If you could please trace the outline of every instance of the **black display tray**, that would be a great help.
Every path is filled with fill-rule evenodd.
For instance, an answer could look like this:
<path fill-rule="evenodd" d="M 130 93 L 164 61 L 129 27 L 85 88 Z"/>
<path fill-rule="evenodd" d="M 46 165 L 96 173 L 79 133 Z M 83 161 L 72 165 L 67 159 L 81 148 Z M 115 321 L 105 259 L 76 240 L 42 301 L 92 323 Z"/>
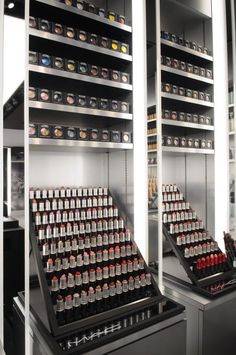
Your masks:
<path fill-rule="evenodd" d="M 163 256 L 163 274 L 165 278 L 185 286 L 189 288 L 195 292 L 204 296 L 208 298 L 213 299 L 224 295 L 232 291 L 236 290 L 236 272 L 231 272 L 230 276 L 235 283 L 232 284 L 216 292 L 212 293 L 207 290 L 200 285 L 194 285 L 189 278 L 186 273 L 185 269 L 181 263 L 176 255 L 168 253 L 170 254 Z M 158 268 L 157 264 L 150 267 L 151 272 L 158 275 Z"/>
<path fill-rule="evenodd" d="M 49 327 L 51 333 L 55 336 L 63 336 L 70 333 L 77 331 L 80 329 L 88 329 L 92 327 L 100 322 L 109 321 L 116 317 L 116 318 L 121 317 L 125 314 L 132 313 L 135 311 L 140 311 L 145 308 L 150 306 L 150 307 L 163 301 L 163 297 L 157 285 L 152 276 L 152 284 L 154 288 L 156 295 L 151 297 L 141 299 L 137 301 L 129 303 L 123 306 L 118 307 L 83 319 L 75 321 L 71 323 L 60 326 L 58 325 L 49 290 L 46 278 L 46 275 L 44 270 L 34 230 L 33 222 L 32 217 L 32 211 L 30 211 L 30 237 L 33 254 L 35 261 L 36 268 L 42 296 L 45 306 L 47 318 L 48 319 L 47 323 Z M 148 271 L 148 267 L 145 262 L 144 268 Z M 138 258 L 142 257 L 138 249 L 138 251 Z"/>
<path fill-rule="evenodd" d="M 141 330 L 156 323 L 158 323 L 179 314 L 183 312 L 185 308 L 177 303 L 167 298 L 162 297 L 162 301 L 166 303 L 163 307 L 163 312 L 132 326 L 133 327 L 123 328 L 116 332 L 86 344 L 81 345 L 79 349 L 77 348 L 72 349 L 68 350 L 62 350 L 58 343 L 58 341 L 64 337 L 60 335 L 54 336 L 51 334 L 45 307 L 40 288 L 35 279 L 31 286 L 30 295 L 30 310 L 32 314 L 36 321 L 36 325 L 40 332 L 43 336 L 45 341 L 53 353 L 58 355 L 67 354 L 78 354 L 89 353 L 91 350 L 112 342 L 118 339 L 131 334 L 139 330 Z M 18 293 L 19 299 L 24 307 L 24 292 Z M 67 339 L 74 333 L 77 331 L 73 331 L 75 332 L 64 334 Z M 123 313 L 123 316 L 128 316 L 133 311 Z M 113 321 L 118 318 L 114 316 L 109 321 Z M 99 326 L 99 324 L 93 324 L 93 328 L 95 326 Z M 104 324 L 104 318 L 103 321 Z"/>
<path fill-rule="evenodd" d="M 227 258 L 227 261 L 226 259 L 229 270 L 227 271 L 211 275 L 202 279 L 197 279 L 197 278 L 190 268 L 182 252 L 176 244 L 166 228 L 165 224 L 163 224 L 163 233 L 167 239 L 169 241 L 173 251 L 179 260 L 180 263 L 183 267 L 185 271 L 194 286 L 198 287 L 202 287 L 210 285 L 214 283 L 215 282 L 224 280 L 232 276 L 234 272 Z"/>

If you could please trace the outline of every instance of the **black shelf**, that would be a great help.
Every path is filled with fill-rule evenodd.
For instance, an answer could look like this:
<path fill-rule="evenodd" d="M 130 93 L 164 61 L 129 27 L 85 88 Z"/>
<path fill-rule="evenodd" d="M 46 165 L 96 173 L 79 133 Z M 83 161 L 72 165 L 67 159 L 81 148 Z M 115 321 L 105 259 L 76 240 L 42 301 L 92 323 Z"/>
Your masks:
<path fill-rule="evenodd" d="M 29 64 L 29 69 L 30 73 L 49 75 L 51 79 L 50 78 L 50 82 L 54 76 L 55 77 L 62 79 L 67 79 L 75 81 L 80 81 L 84 83 L 103 86 L 104 87 L 113 88 L 130 92 L 132 91 L 132 85 L 130 84 L 126 84 L 109 80 L 107 80 L 99 78 L 94 78 L 90 76 L 76 73 L 72 73 L 65 71 L 59 70 L 52 68 L 43 67 L 43 66 Z"/>
<path fill-rule="evenodd" d="M 108 111 L 97 109 L 86 108 L 75 106 L 64 105 L 51 103 L 47 103 L 38 101 L 29 101 L 29 107 L 33 109 L 44 110 L 54 111 L 58 111 L 77 114 L 82 115 L 98 116 L 111 118 L 116 119 L 128 120 L 132 120 L 132 114 L 118 112 Z"/>
<path fill-rule="evenodd" d="M 195 57 L 196 59 L 207 62 L 213 62 L 213 57 L 209 55 L 202 53 L 178 44 L 165 39 L 161 38 L 161 45 L 166 47 L 173 48 L 175 51 L 176 53 L 176 50 L 183 54 L 183 55 L 187 55 L 193 58 Z"/>
<path fill-rule="evenodd" d="M 94 56 L 98 56 L 98 55 L 108 57 L 118 58 L 118 59 L 129 63 L 132 62 L 132 55 L 126 54 L 124 54 L 120 52 L 116 52 L 110 49 L 108 49 L 93 45 L 88 43 L 73 39 L 71 39 L 51 33 L 42 31 L 35 29 L 31 28 L 30 27 L 29 32 L 30 37 L 34 37 L 35 40 L 38 39 L 57 43 L 58 44 L 62 44 L 69 50 L 71 45 L 71 47 L 73 47 L 77 48 L 81 50 L 88 51 L 89 54 Z"/>
<path fill-rule="evenodd" d="M 114 21 L 110 21 L 109 19 L 100 17 L 99 15 L 95 14 L 82 10 L 80 10 L 72 6 L 68 6 L 55 0 L 34 0 L 34 4 L 36 5 L 38 11 L 36 12 L 40 15 L 39 9 L 41 9 L 41 13 L 45 15 L 45 9 L 48 13 L 53 12 L 53 17 L 57 18 L 57 16 L 63 15 L 66 19 L 69 17 L 73 18 L 73 16 L 75 17 L 77 22 L 82 24 L 86 22 L 88 26 L 93 29 L 94 26 L 99 26 L 104 28 L 108 31 L 123 35 L 130 35 L 132 32 L 132 27 L 126 24 L 122 24 L 118 22 Z M 44 18 L 43 16 L 40 17 Z"/>

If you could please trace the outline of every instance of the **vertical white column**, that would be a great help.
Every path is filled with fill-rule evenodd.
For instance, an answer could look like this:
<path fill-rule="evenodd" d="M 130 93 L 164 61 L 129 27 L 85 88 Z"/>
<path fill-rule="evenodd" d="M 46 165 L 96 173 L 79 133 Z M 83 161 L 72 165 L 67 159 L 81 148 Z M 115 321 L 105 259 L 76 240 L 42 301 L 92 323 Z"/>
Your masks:
<path fill-rule="evenodd" d="M 134 237 L 142 254 L 146 261 L 148 261 L 148 188 L 147 153 L 147 129 L 146 125 L 147 107 L 147 77 L 146 54 L 146 0 L 132 0 L 132 18 L 133 40 L 132 44 L 133 52 L 133 130 L 134 152 L 134 227 Z"/>
<path fill-rule="evenodd" d="M 235 108 L 236 100 L 236 33 L 235 35 L 236 28 L 235 9 L 235 4 L 234 0 L 231 0 L 231 21 L 232 41 L 232 61 L 233 81 L 233 101 L 234 105 L 233 109 L 234 115 L 234 122 L 235 122 L 235 117 L 236 112 Z M 236 147 L 236 127 L 235 123 L 234 124 L 234 147 Z M 236 220 L 235 222 L 236 216 L 236 203 L 234 205 L 234 220 L 233 225 L 236 225 Z M 234 182 L 236 179 L 236 163 L 234 163 Z M 236 201 L 236 190 L 234 187 L 234 200 Z M 230 215 L 229 213 L 229 217 L 230 219 Z"/>
<path fill-rule="evenodd" d="M 160 289 L 162 289 L 163 283 L 163 241 L 162 218 L 162 137 L 161 104 L 162 106 L 161 97 L 161 49 L 160 34 L 161 30 L 160 25 L 160 0 L 156 0 L 156 89 L 156 115 L 157 119 L 156 123 L 157 131 L 157 178 L 158 200 L 158 261 L 158 284 Z"/>
<path fill-rule="evenodd" d="M 223 231 L 229 231 L 229 161 L 229 146 L 228 123 L 228 74 L 227 51 L 227 38 L 226 15 L 226 6 L 224 0 L 212 1 L 213 43 L 213 48 L 214 64 L 213 68 L 214 72 L 214 103 L 215 139 L 215 238 L 218 242 L 221 248 L 224 248 L 223 235 Z"/>
<path fill-rule="evenodd" d="M 4 347 L 4 310 L 3 306 L 4 302 L 4 280 L 3 276 L 4 270 L 4 255 L 3 246 L 4 248 L 3 235 L 3 67 L 4 33 L 4 1 L 0 1 L 0 342 Z"/>
<path fill-rule="evenodd" d="M 30 340 L 30 324 L 29 326 L 30 318 L 29 316 L 30 312 L 30 298 L 29 275 L 29 244 L 30 246 L 29 237 L 30 230 L 29 225 L 29 138 L 28 134 L 29 120 L 29 110 L 28 97 L 29 77 L 28 58 L 29 46 L 29 14 L 30 0 L 25 0 L 25 70 L 24 93 L 24 157 L 25 161 L 24 168 L 24 177 L 25 181 L 24 186 L 24 194 L 25 216 L 25 280 L 25 354 L 30 355 L 32 352 Z"/>

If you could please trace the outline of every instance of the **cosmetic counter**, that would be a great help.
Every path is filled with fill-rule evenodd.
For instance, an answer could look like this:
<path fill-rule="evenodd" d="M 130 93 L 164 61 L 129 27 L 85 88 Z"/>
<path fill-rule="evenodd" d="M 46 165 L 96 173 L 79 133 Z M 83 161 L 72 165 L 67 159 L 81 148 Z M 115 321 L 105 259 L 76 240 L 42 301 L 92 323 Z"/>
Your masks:
<path fill-rule="evenodd" d="M 227 51 L 226 27 L 233 8 L 229 3 L 217 5 L 211 1 L 161 0 L 156 1 L 116 0 L 31 0 L 25 14 L 28 60 L 25 70 L 25 80 L 4 105 L 4 129 L 28 132 L 24 139 L 25 171 L 29 173 L 25 183 L 25 235 L 29 236 L 30 256 L 30 345 L 32 355 L 73 354 L 102 354 L 199 355 L 233 355 L 236 284 L 234 252 L 236 248 L 232 235 L 222 234 L 230 232 L 228 209 L 228 184 L 234 173 L 228 174 L 228 123 L 221 119 L 228 112 L 226 83 L 233 80 L 233 71 L 229 69 L 229 81 L 227 77 L 227 60 L 221 50 Z M 25 297 L 23 289 L 13 300 L 13 330 L 18 355 L 25 354 L 24 333 L 24 307 Z M 233 105 L 230 117 L 232 127 Z"/>

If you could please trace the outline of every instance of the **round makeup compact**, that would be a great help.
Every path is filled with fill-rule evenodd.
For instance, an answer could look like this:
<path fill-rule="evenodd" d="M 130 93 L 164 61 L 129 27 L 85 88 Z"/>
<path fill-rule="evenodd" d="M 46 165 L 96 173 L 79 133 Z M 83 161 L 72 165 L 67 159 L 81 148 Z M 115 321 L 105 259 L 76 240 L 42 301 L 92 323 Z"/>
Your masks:
<path fill-rule="evenodd" d="M 183 112 L 179 112 L 179 120 L 182 121 L 186 121 L 186 114 Z"/>
<path fill-rule="evenodd" d="M 36 137 L 37 136 L 37 132 L 36 125 L 32 124 L 30 124 L 29 127 L 29 131 L 28 132 L 30 137 Z"/>
<path fill-rule="evenodd" d="M 105 17 L 105 9 L 103 8 L 99 8 L 98 11 L 98 15 L 103 18 Z"/>
<path fill-rule="evenodd" d="M 117 21 L 122 24 L 125 24 L 125 16 L 121 15 L 117 15 Z"/>
<path fill-rule="evenodd" d="M 98 140 L 99 136 L 98 135 L 98 130 L 93 130 L 95 129 L 91 130 L 91 135 L 90 133 L 91 140 Z"/>
<path fill-rule="evenodd" d="M 37 64 L 38 62 L 38 57 L 36 52 L 29 52 L 29 63 L 32 64 Z"/>
<path fill-rule="evenodd" d="M 100 46 L 104 48 L 108 48 L 109 44 L 108 38 L 106 37 L 101 37 L 99 43 Z"/>
<path fill-rule="evenodd" d="M 125 83 L 129 83 L 129 74 L 125 73 L 122 73 L 121 76 L 121 82 Z"/>
<path fill-rule="evenodd" d="M 170 116 L 172 120 L 177 120 L 177 112 L 176 111 L 172 111 L 171 114 L 171 116 Z"/>
<path fill-rule="evenodd" d="M 65 36 L 71 39 L 74 39 L 75 37 L 75 30 L 73 28 L 69 27 L 67 27 L 66 30 L 65 34 L 67 35 Z"/>
<path fill-rule="evenodd" d="M 78 39 L 83 42 L 86 42 L 87 40 L 87 33 L 84 31 L 78 31 Z"/>
<path fill-rule="evenodd" d="M 93 45 L 97 45 L 98 43 L 98 36 L 95 34 L 91 34 L 89 37 L 89 43 Z"/>
<path fill-rule="evenodd" d="M 111 103 L 111 110 L 114 111 L 118 111 L 119 105 L 118 106 L 118 101 L 114 100 L 112 100 Z"/>
<path fill-rule="evenodd" d="M 109 141 L 109 132 L 105 130 L 102 131 L 101 140 L 104 141 Z"/>
<path fill-rule="evenodd" d="M 73 4 L 73 0 L 64 0 L 64 3 L 69 6 L 72 6 Z"/>
<path fill-rule="evenodd" d="M 68 139 L 76 139 L 76 129 L 72 127 L 68 127 L 67 129 L 66 127 L 66 135 Z"/>
<path fill-rule="evenodd" d="M 90 75 L 94 77 L 98 76 L 98 67 L 94 65 L 91 65 L 90 70 Z"/>
<path fill-rule="evenodd" d="M 62 104 L 63 102 L 63 96 L 62 92 L 58 91 L 54 91 L 52 95 L 52 102 L 58 104 Z"/>
<path fill-rule="evenodd" d="M 117 143 L 121 140 L 120 139 L 119 133 L 117 133 L 113 132 L 112 135 L 112 141 L 116 143 Z"/>
<path fill-rule="evenodd" d="M 51 57 L 49 55 L 43 54 L 41 56 L 41 63 L 43 66 L 50 67 L 51 65 Z"/>
<path fill-rule="evenodd" d="M 119 81 L 120 79 L 120 73 L 118 71 L 112 70 L 111 77 L 112 80 L 115 81 Z"/>
<path fill-rule="evenodd" d="M 50 91 L 46 89 L 39 89 L 39 97 L 40 101 L 47 102 L 51 101 L 50 100 Z"/>
<path fill-rule="evenodd" d="M 41 125 L 40 128 L 39 133 L 40 137 L 47 138 L 51 137 L 50 136 L 50 127 L 47 125 Z"/>
<path fill-rule="evenodd" d="M 80 10 L 84 10 L 84 2 L 83 1 L 79 1 L 77 0 L 76 3 L 76 7 Z"/>
<path fill-rule="evenodd" d="M 29 19 L 29 27 L 32 28 L 37 28 L 37 21 L 35 17 L 30 16 Z"/>
<path fill-rule="evenodd" d="M 109 70 L 105 68 L 102 68 L 100 72 L 100 77 L 104 79 L 109 79 Z"/>
<path fill-rule="evenodd" d="M 66 70 L 71 72 L 75 72 L 76 70 L 76 62 L 73 60 L 67 60 L 66 63 Z"/>
<path fill-rule="evenodd" d="M 61 24 L 57 23 L 56 22 L 53 26 L 53 32 L 58 35 L 63 35 L 63 26 Z"/>
<path fill-rule="evenodd" d="M 91 4 L 89 4 L 88 7 L 88 11 L 91 13 L 96 14 L 96 9 L 95 5 Z"/>
<path fill-rule="evenodd" d="M 82 140 L 86 140 L 88 137 L 88 133 L 86 129 L 82 130 L 84 129 L 80 129 L 79 136 L 80 139 Z"/>
<path fill-rule="evenodd" d="M 53 66 L 55 69 L 63 70 L 64 68 L 64 61 L 63 59 L 59 57 L 55 57 L 54 59 Z"/>
<path fill-rule="evenodd" d="M 100 101 L 99 108 L 103 110 L 108 110 L 109 106 L 109 102 L 108 99 L 100 99 Z"/>
<path fill-rule="evenodd" d="M 37 93 L 36 88 L 32 87 L 29 87 L 28 96 L 29 99 L 31 100 L 35 100 L 37 97 Z"/>
<path fill-rule="evenodd" d="M 116 16 L 115 12 L 111 11 L 108 11 L 108 19 L 112 21 L 116 21 Z"/>
<path fill-rule="evenodd" d="M 114 51 L 118 51 L 118 41 L 114 40 L 112 40 L 111 43 L 111 49 Z"/>
<path fill-rule="evenodd" d="M 120 105 L 121 111 L 121 112 L 126 113 L 130 112 L 129 111 L 129 104 L 125 102 L 121 102 L 121 107 Z"/>
<path fill-rule="evenodd" d="M 86 106 L 86 96 L 79 95 L 78 98 L 78 105 L 84 107 Z"/>
<path fill-rule="evenodd" d="M 79 73 L 83 74 L 87 74 L 88 72 L 88 67 L 87 63 L 80 62 L 79 65 Z"/>
<path fill-rule="evenodd" d="M 71 105 L 75 105 L 75 95 L 70 93 L 66 94 L 66 101 L 65 99 L 66 103 L 66 104 Z"/>
<path fill-rule="evenodd" d="M 90 97 L 89 102 L 89 107 L 93 108 L 93 109 L 97 108 L 97 98 L 95 97 Z"/>
<path fill-rule="evenodd" d="M 53 137 L 56 138 L 63 138 L 64 134 L 63 133 L 63 128 L 60 126 L 55 126 L 53 130 Z"/>
<path fill-rule="evenodd" d="M 41 19 L 40 21 L 39 19 L 39 29 L 43 31 L 50 32 L 50 22 L 46 20 Z"/>
<path fill-rule="evenodd" d="M 130 133 L 124 132 L 122 136 L 122 139 L 124 143 L 129 143 L 130 141 Z"/>

